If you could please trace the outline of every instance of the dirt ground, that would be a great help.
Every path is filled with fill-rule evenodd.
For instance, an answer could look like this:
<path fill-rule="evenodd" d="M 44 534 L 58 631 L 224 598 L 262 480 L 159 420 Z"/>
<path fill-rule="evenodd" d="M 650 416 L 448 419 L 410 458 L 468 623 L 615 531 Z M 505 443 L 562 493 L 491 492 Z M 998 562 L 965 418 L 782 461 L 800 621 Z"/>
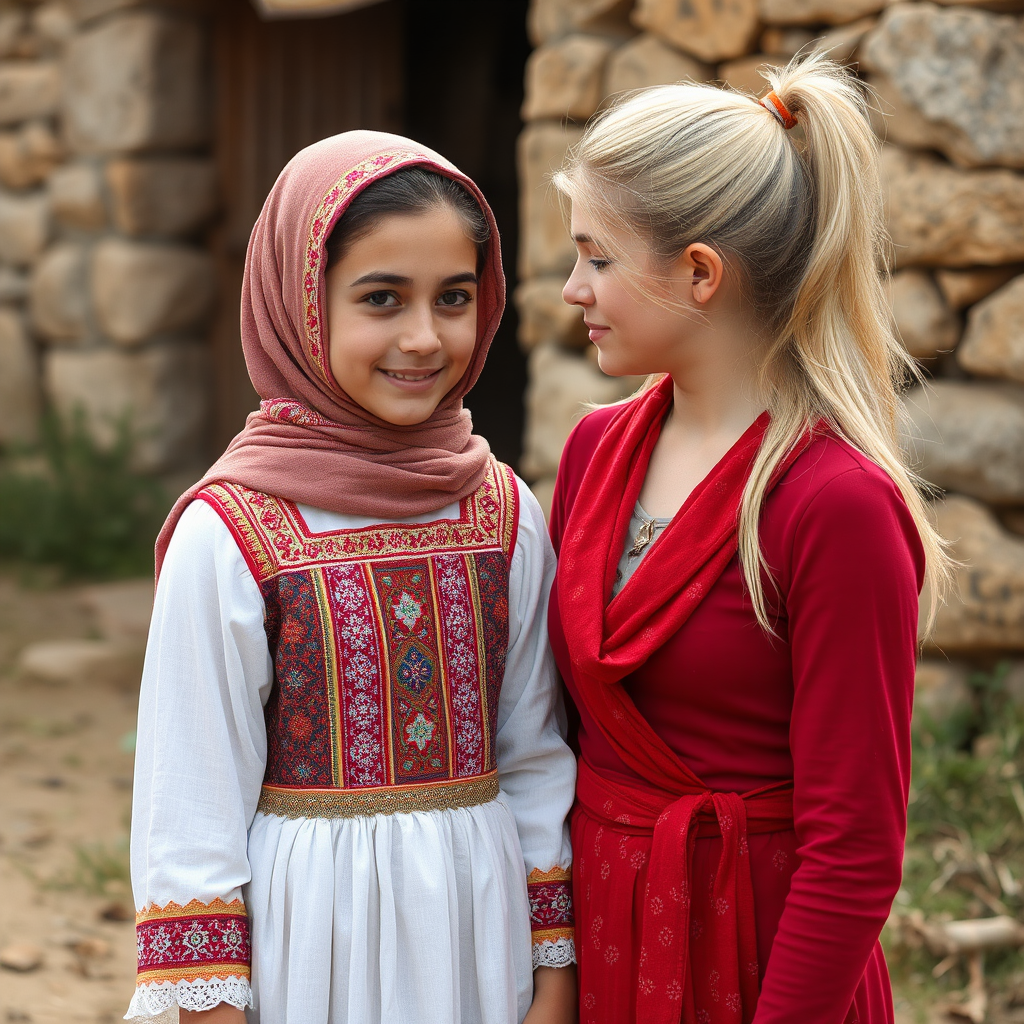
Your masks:
<path fill-rule="evenodd" d="M 27 971 L 0 966 L 0 1022 L 113 1024 L 124 1016 L 133 990 L 135 952 L 132 899 L 128 879 L 128 833 L 139 661 L 114 672 L 92 671 L 69 681 L 43 680 L 19 666 L 19 657 L 27 646 L 43 641 L 100 638 L 111 626 L 87 606 L 89 588 L 51 585 L 0 569 L 0 962 L 11 948 L 41 962 Z M 917 1024 L 923 1016 L 897 995 L 897 1024 Z M 944 1015 L 926 1014 L 930 1024 L 951 1020 Z"/>
<path fill-rule="evenodd" d="M 96 637 L 96 624 L 80 599 L 80 588 L 20 585 L 15 574 L 0 573 L 0 928 L 0 961 L 12 947 L 32 961 L 41 952 L 40 966 L 23 971 L 0 967 L 0 1022 L 113 1022 L 122 1019 L 133 989 L 134 963 L 133 907 L 127 880 L 127 840 L 137 699 L 135 691 L 126 681 L 83 680 L 64 684 L 33 679 L 17 668 L 18 652 L 35 641 Z"/>

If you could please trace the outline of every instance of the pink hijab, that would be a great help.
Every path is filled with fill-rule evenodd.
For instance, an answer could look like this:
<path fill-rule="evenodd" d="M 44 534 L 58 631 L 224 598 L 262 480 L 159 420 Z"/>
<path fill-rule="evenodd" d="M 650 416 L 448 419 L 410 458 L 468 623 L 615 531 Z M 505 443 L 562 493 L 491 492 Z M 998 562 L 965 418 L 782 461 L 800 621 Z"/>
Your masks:
<path fill-rule="evenodd" d="M 473 493 L 482 482 L 489 455 L 487 441 L 472 432 L 471 418 L 461 400 L 477 381 L 505 305 L 505 287 L 497 227 L 488 204 L 475 184 L 440 155 L 404 137 L 371 131 L 351 131 L 320 141 L 299 152 L 281 172 L 267 199 L 249 240 L 242 291 L 241 336 L 249 376 L 263 401 L 204 477 L 176 501 L 155 543 L 157 574 L 179 516 L 202 488 L 215 481 L 226 481 L 330 511 L 395 519 L 433 511 Z M 490 224 L 491 236 L 477 295 L 478 314 L 477 343 L 469 369 L 425 422 L 411 426 L 397 426 L 368 413 L 339 388 L 329 368 L 327 326 L 324 300 L 325 241 L 354 198 L 371 183 L 410 165 L 425 167 L 461 182 L 476 199 Z"/>

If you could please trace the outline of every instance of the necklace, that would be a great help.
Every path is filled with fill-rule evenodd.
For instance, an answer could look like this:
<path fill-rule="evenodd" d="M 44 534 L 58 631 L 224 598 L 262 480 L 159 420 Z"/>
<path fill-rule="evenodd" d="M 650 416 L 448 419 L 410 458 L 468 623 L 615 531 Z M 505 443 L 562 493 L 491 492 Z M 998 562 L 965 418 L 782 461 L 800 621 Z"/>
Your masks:
<path fill-rule="evenodd" d="M 628 553 L 628 559 L 639 558 L 645 550 L 654 540 L 660 524 L 653 518 L 647 518 L 638 506 L 636 512 L 642 522 L 632 546 Z"/>

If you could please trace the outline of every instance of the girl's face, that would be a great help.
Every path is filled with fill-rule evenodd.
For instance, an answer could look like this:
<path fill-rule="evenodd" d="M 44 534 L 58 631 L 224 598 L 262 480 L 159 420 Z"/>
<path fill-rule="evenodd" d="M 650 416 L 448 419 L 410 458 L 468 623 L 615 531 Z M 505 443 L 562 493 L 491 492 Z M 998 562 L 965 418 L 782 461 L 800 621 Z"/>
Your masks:
<path fill-rule="evenodd" d="M 571 217 L 571 231 L 578 253 L 574 269 L 562 292 L 565 303 L 581 306 L 591 341 L 597 346 L 600 369 L 612 377 L 676 371 L 702 321 L 702 308 L 719 287 L 721 264 L 718 260 L 719 277 L 715 278 L 715 268 L 701 265 L 708 255 L 718 258 L 707 246 L 692 246 L 670 267 L 659 264 L 649 250 L 640 248 L 636 239 L 605 230 L 599 238 L 586 213 L 574 204 Z M 612 242 L 616 252 L 626 252 L 652 292 L 663 301 L 655 301 L 637 286 L 634 275 L 610 258 L 602 247 L 602 241 Z"/>
<path fill-rule="evenodd" d="M 364 409 L 383 420 L 402 426 L 424 422 L 467 371 L 475 348 L 477 329 L 477 251 L 457 213 L 445 207 L 421 213 L 386 216 L 369 234 L 353 242 L 345 256 L 326 272 L 329 365 L 339 387 Z"/>

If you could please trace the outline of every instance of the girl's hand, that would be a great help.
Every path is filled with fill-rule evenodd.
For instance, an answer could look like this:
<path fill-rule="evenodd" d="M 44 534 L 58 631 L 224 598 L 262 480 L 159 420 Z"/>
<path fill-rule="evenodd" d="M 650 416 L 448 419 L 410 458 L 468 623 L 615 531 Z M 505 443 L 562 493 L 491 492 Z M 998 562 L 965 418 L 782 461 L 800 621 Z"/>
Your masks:
<path fill-rule="evenodd" d="M 180 1024 L 191 1022 L 195 1024 L 245 1024 L 245 1015 L 244 1010 L 235 1007 L 227 1003 L 221 1003 L 212 1009 L 205 1011 L 197 1011 L 179 1010 L 179 1017 Z"/>
<path fill-rule="evenodd" d="M 534 970 L 534 997 L 523 1024 L 577 1024 L 577 981 L 575 964 L 558 968 L 540 966 Z"/>

